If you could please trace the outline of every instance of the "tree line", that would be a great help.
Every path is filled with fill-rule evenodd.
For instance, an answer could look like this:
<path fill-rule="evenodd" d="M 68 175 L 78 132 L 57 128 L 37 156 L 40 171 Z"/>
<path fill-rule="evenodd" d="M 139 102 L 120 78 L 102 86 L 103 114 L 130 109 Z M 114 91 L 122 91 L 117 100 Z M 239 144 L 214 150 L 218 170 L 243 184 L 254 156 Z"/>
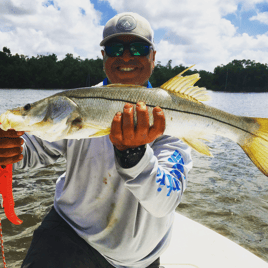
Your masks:
<path fill-rule="evenodd" d="M 80 57 L 74 58 L 72 54 L 66 54 L 64 59 L 58 60 L 57 55 L 53 54 L 49 55 L 38 55 L 30 58 L 26 56 L 17 54 L 12 55 L 10 49 L 4 47 L 0 54 L 0 88 L 18 88 L 47 89 L 68 89 L 95 85 L 105 78 L 105 74 L 103 70 L 103 61 L 99 58 L 82 60 Z M 216 91 L 237 92 L 268 92 L 268 68 L 267 64 L 256 63 L 255 61 L 247 60 L 234 60 L 226 65 L 217 66 L 213 73 L 203 70 L 191 70 L 187 71 L 188 75 L 199 72 L 201 78 L 195 85 Z M 160 62 L 157 62 L 153 73 L 150 80 L 153 87 L 157 87 L 161 85 L 171 78 L 183 71 L 186 67 L 182 65 L 171 67 L 172 59 L 167 64 L 162 66 Z"/>
<path fill-rule="evenodd" d="M 23 55 L 12 55 L 8 48 L 4 47 L 2 52 L 0 52 L 0 88 L 13 88 L 50 89 L 65 89 L 81 87 L 97 84 L 106 77 L 103 71 L 103 66 L 102 59 L 98 58 L 94 60 L 92 59 L 87 59 L 83 60 L 79 58 L 74 58 L 72 54 L 67 54 L 63 60 L 58 60 L 56 54 L 48 55 L 36 55 L 38 56 L 29 58 Z"/>

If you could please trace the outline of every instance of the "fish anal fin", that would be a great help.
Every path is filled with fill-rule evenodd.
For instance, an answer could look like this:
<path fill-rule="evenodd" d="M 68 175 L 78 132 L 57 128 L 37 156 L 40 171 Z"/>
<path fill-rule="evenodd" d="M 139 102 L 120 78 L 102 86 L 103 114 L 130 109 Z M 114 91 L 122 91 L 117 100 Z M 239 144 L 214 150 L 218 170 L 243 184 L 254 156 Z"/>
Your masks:
<path fill-rule="evenodd" d="M 193 65 L 174 77 L 169 80 L 159 87 L 167 91 L 173 92 L 173 93 L 178 95 L 179 97 L 187 99 L 196 102 L 200 103 L 200 101 L 205 101 L 210 99 L 209 95 L 207 95 L 207 90 L 204 88 L 201 89 L 197 86 L 194 87 L 194 85 L 200 78 L 198 73 L 183 77 L 182 74 L 194 66 L 195 65 Z M 200 95 L 200 91 L 202 91 L 201 97 Z"/>
<path fill-rule="evenodd" d="M 208 156 L 213 157 L 212 153 L 210 152 L 209 147 L 197 138 L 182 138 L 182 142 L 183 141 L 188 145 L 195 150 L 200 153 Z"/>

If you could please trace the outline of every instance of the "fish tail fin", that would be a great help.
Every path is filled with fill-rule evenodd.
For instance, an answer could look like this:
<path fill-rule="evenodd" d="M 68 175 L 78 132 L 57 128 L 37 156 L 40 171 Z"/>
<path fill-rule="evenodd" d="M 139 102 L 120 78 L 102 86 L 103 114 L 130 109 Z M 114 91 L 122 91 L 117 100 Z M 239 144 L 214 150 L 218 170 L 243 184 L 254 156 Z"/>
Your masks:
<path fill-rule="evenodd" d="M 268 176 L 268 119 L 266 118 L 252 118 L 259 126 L 258 130 L 251 134 L 244 140 L 243 144 L 239 143 L 240 146 L 252 161 L 264 175 Z"/>

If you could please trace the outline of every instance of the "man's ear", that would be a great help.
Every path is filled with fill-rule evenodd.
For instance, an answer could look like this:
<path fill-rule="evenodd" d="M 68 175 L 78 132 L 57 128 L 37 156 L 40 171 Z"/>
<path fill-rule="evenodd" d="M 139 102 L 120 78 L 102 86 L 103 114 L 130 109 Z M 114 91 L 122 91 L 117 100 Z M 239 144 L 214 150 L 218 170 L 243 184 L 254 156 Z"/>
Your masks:
<path fill-rule="evenodd" d="M 152 69 L 154 69 L 155 65 L 155 57 L 156 51 L 153 51 L 152 58 Z"/>
<path fill-rule="evenodd" d="M 105 54 L 104 50 L 101 50 L 101 51 L 103 58 Z"/>
<path fill-rule="evenodd" d="M 155 57 L 156 51 L 153 51 L 153 61 L 155 61 Z"/>

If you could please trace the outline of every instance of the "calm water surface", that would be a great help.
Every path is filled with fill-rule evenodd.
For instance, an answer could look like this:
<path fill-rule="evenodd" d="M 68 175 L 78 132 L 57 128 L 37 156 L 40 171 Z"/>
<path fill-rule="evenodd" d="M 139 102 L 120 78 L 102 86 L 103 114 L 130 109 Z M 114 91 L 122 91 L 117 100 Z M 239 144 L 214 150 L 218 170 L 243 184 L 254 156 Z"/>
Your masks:
<path fill-rule="evenodd" d="M 224 138 L 216 137 L 213 141 L 207 144 L 212 148 L 214 159 L 193 152 L 194 167 L 191 171 L 189 177 L 189 183 L 182 201 L 177 210 L 186 216 L 207 226 L 244 247 L 268 262 L 268 178 L 261 173 L 252 163 L 238 145 Z M 20 267 L 30 245 L 33 232 L 39 225 L 53 203 L 56 179 L 65 171 L 65 160 L 61 159 L 58 163 L 41 169 L 24 172 L 14 172 L 13 186 L 16 214 L 23 220 L 23 224 L 19 226 L 12 225 L 6 218 L 3 209 L 0 208 L 0 216 L 2 220 L 5 251 L 8 267 Z M 239 115 L 268 118 L 268 93 L 227 93 L 209 92 L 213 99 L 205 103 L 228 112 Z M 6 109 L 27 104 L 58 92 L 61 90 L 0 90 L 0 113 L 4 112 Z"/>

